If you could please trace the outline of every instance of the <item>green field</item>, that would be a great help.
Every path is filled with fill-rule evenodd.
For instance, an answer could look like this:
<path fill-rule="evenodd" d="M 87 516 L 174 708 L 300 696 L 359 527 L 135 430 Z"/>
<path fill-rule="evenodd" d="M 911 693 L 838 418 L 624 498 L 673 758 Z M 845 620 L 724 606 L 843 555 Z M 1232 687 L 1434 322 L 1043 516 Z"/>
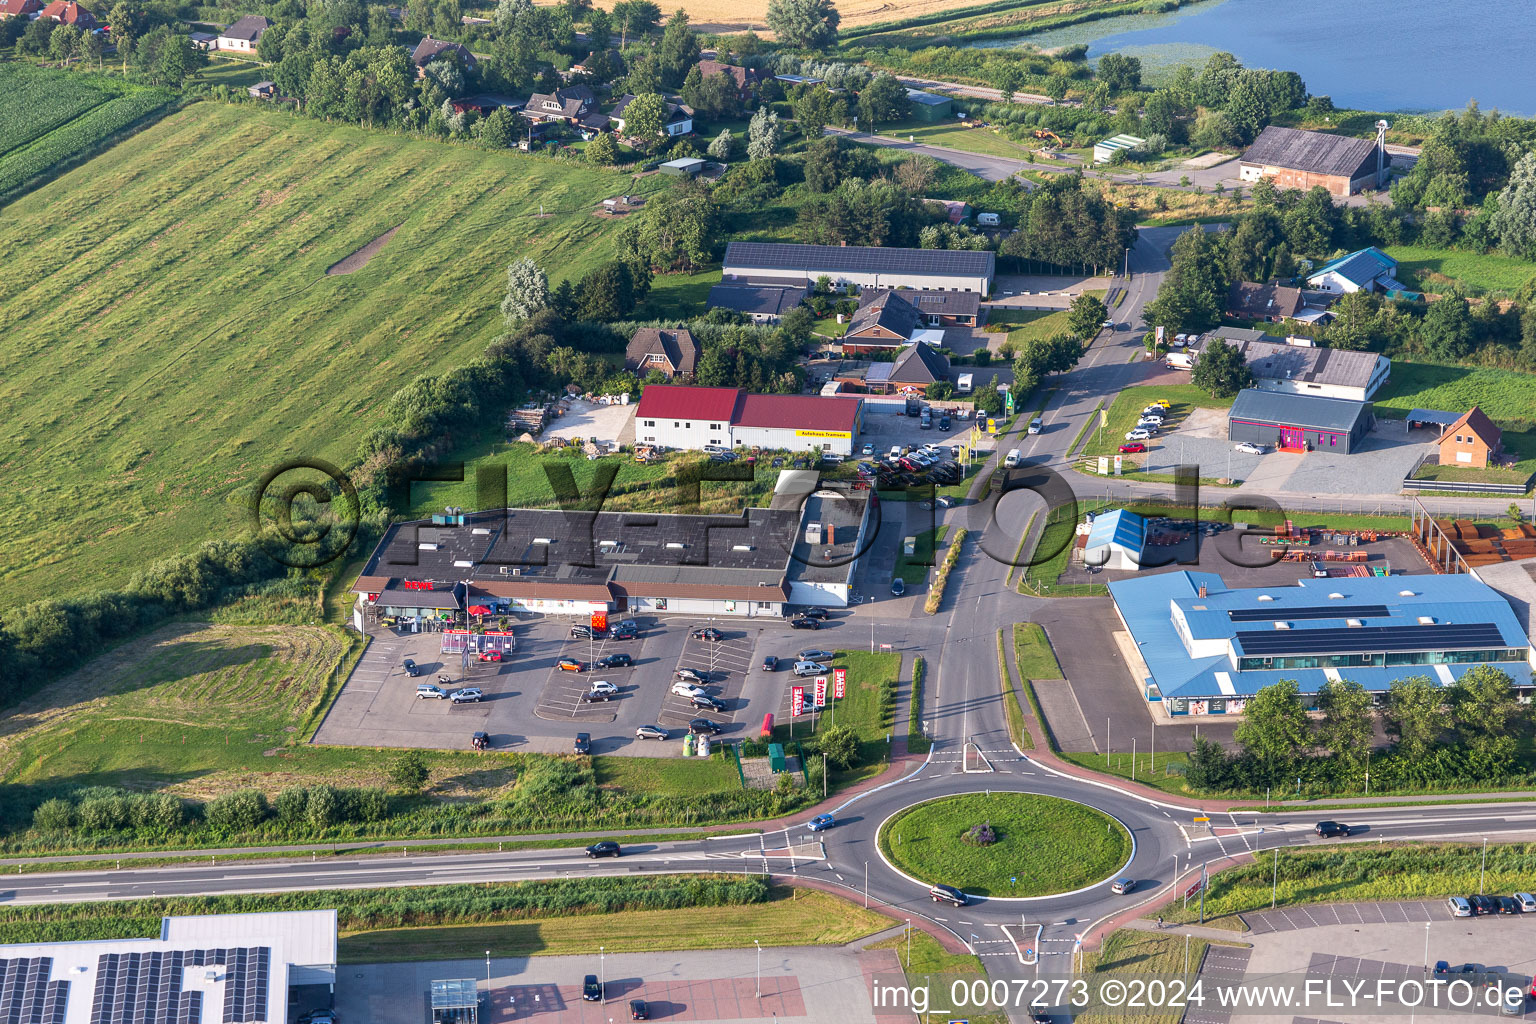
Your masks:
<path fill-rule="evenodd" d="M 1478 253 L 1449 249 L 1435 249 L 1417 246 L 1390 246 L 1383 251 L 1400 262 L 1396 277 L 1411 290 L 1432 293 L 1446 293 L 1454 283 L 1470 294 L 1488 294 L 1513 293 L 1536 275 L 1536 267 L 1531 262 L 1515 257 L 1494 253 Z"/>
<path fill-rule="evenodd" d="M 1522 483 L 1536 472 L 1536 374 L 1489 368 L 1476 368 L 1398 361 L 1393 364 L 1390 380 L 1374 400 L 1377 411 L 1384 416 L 1403 417 L 1414 408 L 1463 412 L 1475 404 L 1503 430 L 1503 448 L 1519 458 L 1512 470 L 1481 469 L 1453 466 L 1425 466 L 1416 476 L 1426 479 Z"/>
<path fill-rule="evenodd" d="M 1030 897 L 1071 891 L 1109 877 L 1124 864 L 1131 851 L 1131 839 L 1125 828 L 1103 813 L 1070 801 L 1032 794 L 1002 792 L 938 798 L 901 811 L 883 825 L 879 837 L 880 851 L 901 871 L 924 882 L 949 884 L 975 896 Z M 994 844 L 976 846 L 962 838 L 971 828 L 988 822 L 997 833 Z"/>
<path fill-rule="evenodd" d="M 1191 976 L 1197 971 L 1209 942 L 1203 939 L 1158 932 L 1149 932 L 1125 928 L 1107 935 L 1099 951 L 1084 952 L 1083 965 L 1085 970 L 1094 974 L 1147 976 L 1183 974 L 1187 963 Z M 1091 1005 L 1073 1019 L 1089 1024 L 1177 1024 L 1185 1017 L 1182 1009 L 1128 1011 L 1121 1006 L 1109 1011 L 1100 1005 Z"/>
<path fill-rule="evenodd" d="M 950 954 L 926 931 L 909 927 L 893 937 L 869 944 L 868 949 L 887 949 L 895 952 L 906 976 L 914 984 L 920 984 L 927 980 L 932 994 L 931 1008 L 936 1009 L 951 1005 L 946 1002 L 952 994 L 952 981 L 957 977 L 970 979 L 987 977 L 980 958 L 966 953 Z M 963 1008 L 945 1015 L 949 1020 L 961 1016 L 971 1024 L 1007 1024 L 1009 1018 L 1002 1014 L 978 1014 L 971 1008 Z"/>
<path fill-rule="evenodd" d="M 589 214 L 598 199 L 633 187 L 629 177 L 580 165 L 331 125 L 256 106 L 200 103 L 180 112 L 7 208 L 0 225 L 0 250 L 10 254 L 10 273 L 0 280 L 0 406 L 7 411 L 0 441 L 9 486 L 0 504 L 11 527 L 0 551 L 6 603 L 124 583 L 142 561 L 243 529 L 250 490 L 263 473 L 286 459 L 311 455 L 344 466 L 394 390 L 418 374 L 467 362 L 498 333 L 505 264 L 530 255 L 562 277 L 581 275 L 609 254 L 610 224 Z M 397 224 L 401 230 L 363 270 L 329 277 L 325 269 Z"/>
<path fill-rule="evenodd" d="M 26 63 L 0 64 L 0 89 L 6 96 L 5 110 L 0 116 L 0 157 L 41 136 L 122 92 L 103 78 L 65 71 L 37 68 Z"/>
<path fill-rule="evenodd" d="M 998 132 L 987 128 L 970 128 L 956 121 L 935 123 L 913 119 L 880 127 L 880 134 L 888 137 L 910 138 L 915 142 L 985 155 L 1002 157 L 1023 161 L 1033 158 L 1033 148 L 1010 140 Z M 985 101 L 972 101 L 978 110 Z M 965 104 L 966 100 L 959 97 L 956 104 Z"/>

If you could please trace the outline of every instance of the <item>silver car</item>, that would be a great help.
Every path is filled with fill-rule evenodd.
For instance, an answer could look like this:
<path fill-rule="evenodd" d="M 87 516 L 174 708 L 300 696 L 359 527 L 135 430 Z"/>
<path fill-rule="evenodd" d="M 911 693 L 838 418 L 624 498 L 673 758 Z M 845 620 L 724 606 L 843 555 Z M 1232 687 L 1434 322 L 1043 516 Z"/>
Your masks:
<path fill-rule="evenodd" d="M 483 693 L 481 689 L 476 687 L 469 687 L 454 691 L 449 696 L 450 702 L 454 704 L 467 703 L 479 703 L 483 698 Z"/>

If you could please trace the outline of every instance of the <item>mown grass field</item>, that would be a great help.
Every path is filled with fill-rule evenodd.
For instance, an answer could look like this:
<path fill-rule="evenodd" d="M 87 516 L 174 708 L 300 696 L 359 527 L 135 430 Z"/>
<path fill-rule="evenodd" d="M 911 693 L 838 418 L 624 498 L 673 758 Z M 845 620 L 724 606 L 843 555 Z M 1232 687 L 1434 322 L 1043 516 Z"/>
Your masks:
<path fill-rule="evenodd" d="M 1008 1017 L 1003 1014 L 977 1014 L 972 1007 L 954 1008 L 945 1002 L 953 993 L 950 981 L 956 976 L 967 978 L 986 978 L 980 957 L 963 953 L 957 954 L 948 953 L 939 942 L 925 931 L 915 928 L 869 945 L 867 949 L 887 949 L 893 951 L 910 982 L 920 984 L 926 976 L 933 976 L 929 982 L 932 1001 L 930 1008 L 940 1012 L 948 1005 L 953 1012 L 947 1014 L 951 1018 L 961 1015 L 972 1024 L 1006 1024 Z"/>
<path fill-rule="evenodd" d="M 1196 972 L 1209 942 L 1196 938 L 1186 939 L 1181 935 L 1120 929 L 1107 936 L 1101 948 L 1084 954 L 1084 970 L 1094 974 L 1121 975 L 1167 975 L 1184 973 L 1187 962 L 1190 975 Z M 1131 1012 L 1119 1007 L 1112 1010 L 1091 1004 L 1074 1019 L 1092 1024 L 1177 1024 L 1185 1016 L 1181 1007 L 1162 1011 L 1150 1008 Z"/>
<path fill-rule="evenodd" d="M 1420 363 L 1394 362 L 1389 382 L 1374 401 L 1379 414 L 1400 418 L 1416 408 L 1463 412 L 1475 404 L 1502 428 L 1504 449 L 1519 458 L 1512 470 L 1482 469 L 1454 466 L 1424 467 L 1417 476 L 1426 479 L 1521 483 L 1536 472 L 1536 374 L 1489 368 L 1476 368 Z"/>
<path fill-rule="evenodd" d="M 83 588 L 120 586 L 142 561 L 243 529 L 250 490 L 264 472 L 287 459 L 311 455 L 344 466 L 395 390 L 417 374 L 473 359 L 499 330 L 505 264 L 532 255 L 558 278 L 578 276 L 607 256 L 611 225 L 589 213 L 600 198 L 630 188 L 630 178 L 611 172 L 512 153 L 494 153 L 301 119 L 280 111 L 199 102 L 6 208 L 0 223 L 0 250 L 12 255 L 0 288 L 0 414 L 0 468 L 9 483 L 0 505 L 10 527 L 0 547 L 0 581 L 8 604 Z M 397 224 L 401 230 L 366 267 L 349 276 L 326 276 L 325 269 Z"/>
<path fill-rule="evenodd" d="M 1177 427 L 1194 408 L 1230 408 L 1233 398 L 1216 399 L 1200 388 L 1187 384 L 1131 387 L 1121 390 L 1109 408 L 1107 425 L 1102 430 L 1094 429 L 1081 454 L 1088 457 L 1116 454 L 1119 446 L 1125 442 L 1125 434 L 1133 429 L 1143 409 L 1157 400 L 1168 400 L 1172 406 L 1165 421 L 1164 433 Z M 1146 443 L 1150 450 L 1163 444 L 1159 436 Z M 1131 457 L 1127 462 L 1134 462 L 1138 457 Z"/>
<path fill-rule="evenodd" d="M 1109 877 L 1125 863 L 1132 846 L 1127 830 L 1105 814 L 1079 804 L 1034 794 L 992 793 L 938 798 L 897 813 L 880 829 L 880 851 L 899 869 L 923 882 L 951 884 L 969 894 L 1004 897 L 1029 897 L 1071 891 Z M 989 822 L 998 837 L 991 845 L 978 846 L 962 839 L 969 829 Z"/>
<path fill-rule="evenodd" d="M 1418 246 L 1392 246 L 1385 249 L 1388 255 L 1399 261 L 1398 277 L 1410 290 L 1433 293 L 1448 292 L 1453 284 L 1458 284 L 1469 294 L 1512 294 L 1536 275 L 1536 267 L 1522 259 L 1496 253 L 1478 253 Z"/>

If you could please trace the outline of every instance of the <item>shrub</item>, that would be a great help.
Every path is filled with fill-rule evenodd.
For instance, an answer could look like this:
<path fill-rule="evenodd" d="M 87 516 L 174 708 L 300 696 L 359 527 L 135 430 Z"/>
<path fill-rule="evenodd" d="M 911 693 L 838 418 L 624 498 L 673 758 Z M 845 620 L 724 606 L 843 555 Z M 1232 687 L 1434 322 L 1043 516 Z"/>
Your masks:
<path fill-rule="evenodd" d="M 404 791 L 412 793 L 419 792 L 429 778 L 430 771 L 423 755 L 420 750 L 406 750 L 392 761 L 388 771 L 390 781 Z"/>
<path fill-rule="evenodd" d="M 387 817 L 389 808 L 389 802 L 387 794 L 381 789 L 375 788 L 364 788 L 356 791 L 356 819 L 364 821 L 373 822 L 380 821 Z"/>
<path fill-rule="evenodd" d="M 84 800 L 79 804 L 77 813 L 80 827 L 89 831 L 111 831 L 120 829 L 128 824 L 129 818 L 126 800 L 121 796 L 102 796 Z"/>
<path fill-rule="evenodd" d="M 130 807 L 132 825 L 137 828 L 159 831 L 172 831 L 182 826 L 184 819 L 184 807 L 181 800 L 169 794 L 138 795 L 131 800 Z"/>
<path fill-rule="evenodd" d="M 314 827 L 321 828 L 334 824 L 344 819 L 345 811 L 342 799 L 337 789 L 328 785 L 322 785 L 311 788 L 308 792 L 305 807 L 305 820 Z"/>
<path fill-rule="evenodd" d="M 308 788 L 301 786 L 290 786 L 280 791 L 275 799 L 274 808 L 279 819 L 286 823 L 293 824 L 303 821 L 306 817 L 309 795 Z"/>
<path fill-rule="evenodd" d="M 45 830 L 63 830 L 73 826 L 75 818 L 75 807 L 67 800 L 59 798 L 52 798 L 39 805 L 34 813 L 33 820 L 34 827 Z"/>
<path fill-rule="evenodd" d="M 971 845 L 981 847 L 992 845 L 998 841 L 998 837 L 989 822 L 972 826 L 962 837 L 962 840 Z"/>
<path fill-rule="evenodd" d="M 246 831 L 258 827 L 268 816 L 269 810 L 265 796 L 260 790 L 242 789 L 217 797 L 206 806 L 206 818 L 210 825 L 235 831 Z"/>

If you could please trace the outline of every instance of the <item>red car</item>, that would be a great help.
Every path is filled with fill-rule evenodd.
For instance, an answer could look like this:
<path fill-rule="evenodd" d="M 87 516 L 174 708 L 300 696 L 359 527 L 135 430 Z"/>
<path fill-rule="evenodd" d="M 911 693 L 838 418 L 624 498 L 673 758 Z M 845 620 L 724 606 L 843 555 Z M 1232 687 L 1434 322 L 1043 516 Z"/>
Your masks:
<path fill-rule="evenodd" d="M 498 662 L 502 661 L 502 653 L 499 651 L 490 651 L 488 652 L 483 652 L 478 655 L 479 662 Z"/>
<path fill-rule="evenodd" d="M 566 658 L 561 658 L 557 664 L 558 669 L 563 671 L 578 672 L 582 672 L 586 671 L 586 664 L 578 660 Z"/>
<path fill-rule="evenodd" d="M 1143 453 L 1147 451 L 1146 444 L 1139 442 L 1133 442 L 1131 443 L 1121 444 L 1118 449 L 1120 453 Z"/>

